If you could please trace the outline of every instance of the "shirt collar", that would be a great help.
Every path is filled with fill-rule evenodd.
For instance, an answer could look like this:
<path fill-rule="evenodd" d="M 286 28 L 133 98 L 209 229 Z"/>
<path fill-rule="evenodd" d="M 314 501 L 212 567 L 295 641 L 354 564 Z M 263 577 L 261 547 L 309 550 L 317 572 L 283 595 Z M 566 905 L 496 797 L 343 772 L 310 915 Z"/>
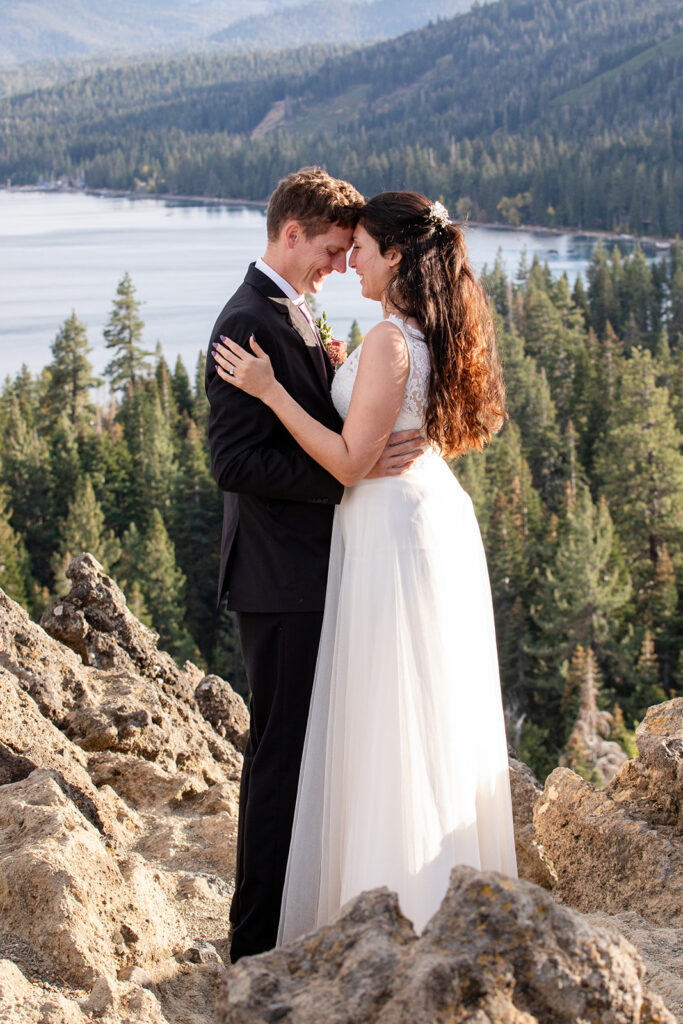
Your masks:
<path fill-rule="evenodd" d="M 291 301 L 300 306 L 304 303 L 305 299 L 304 295 L 299 293 L 280 275 L 274 270 L 262 258 L 258 258 L 255 263 L 255 267 L 273 281 Z"/>

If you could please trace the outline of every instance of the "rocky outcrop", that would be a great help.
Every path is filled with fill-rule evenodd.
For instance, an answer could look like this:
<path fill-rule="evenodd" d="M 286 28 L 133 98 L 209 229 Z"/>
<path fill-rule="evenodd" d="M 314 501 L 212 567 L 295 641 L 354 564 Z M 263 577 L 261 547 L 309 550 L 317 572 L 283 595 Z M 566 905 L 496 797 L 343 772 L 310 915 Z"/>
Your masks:
<path fill-rule="evenodd" d="M 510 783 L 515 837 L 515 844 L 518 872 L 520 877 L 549 889 L 553 888 L 556 881 L 554 870 L 546 861 L 543 849 L 537 841 L 533 821 L 533 809 L 542 792 L 542 787 L 529 767 L 517 758 L 513 750 L 509 748 Z"/>
<path fill-rule="evenodd" d="M 683 924 L 683 841 L 680 828 L 681 798 L 683 791 L 683 698 L 650 709 L 636 732 L 639 756 L 622 767 L 606 789 L 599 792 L 569 769 L 558 768 L 548 777 L 543 793 L 533 809 L 536 835 L 557 872 L 557 891 L 567 903 L 582 910 L 614 913 L 633 911 L 658 924 Z"/>
<path fill-rule="evenodd" d="M 607 794 L 617 803 L 629 809 L 632 815 L 676 837 L 683 835 L 683 698 L 678 698 L 649 709 L 645 718 L 638 728 L 636 734 L 638 757 L 626 763 L 607 788 Z"/>
<path fill-rule="evenodd" d="M 241 734 L 247 713 L 242 701 L 222 680 L 213 687 L 236 716 L 232 729 L 216 730 L 204 716 L 194 696 L 204 674 L 188 662 L 181 668 L 156 647 L 156 636 L 129 613 L 122 593 L 88 554 L 74 560 L 67 571 L 74 587 L 43 619 L 49 632 L 29 620 L 24 611 L 0 592 L 0 957 L 11 957 L 0 970 L 0 1018 L 10 1006 L 15 1020 L 87 1020 L 161 1022 L 179 1019 L 206 1021 L 215 997 L 228 941 L 241 754 L 229 737 Z M 186 952 L 209 939 L 217 952 L 211 964 L 186 958 Z"/>
<path fill-rule="evenodd" d="M 590 926 L 578 913 L 563 907 L 540 887 L 465 867 L 454 868 L 446 899 L 419 939 L 399 910 L 395 895 L 381 888 L 351 901 L 330 925 L 271 953 L 240 961 L 228 976 L 221 1024 L 252 1024 L 283 1019 L 298 1024 L 351 1021 L 369 1024 L 435 1024 L 455 1021 L 506 1024 L 540 1024 L 599 1021 L 603 1024 L 675 1022 L 658 999 L 644 992 L 642 967 L 634 949 L 615 929 Z"/>
<path fill-rule="evenodd" d="M 249 730 L 249 715 L 243 700 L 226 682 L 215 675 L 207 675 L 200 682 L 193 693 L 202 714 L 220 735 L 228 738 L 242 753 L 245 749 Z"/>
<path fill-rule="evenodd" d="M 652 709 L 638 732 L 639 757 L 622 768 L 602 793 L 565 769 L 552 774 L 543 791 L 526 765 L 511 757 L 511 782 L 521 882 L 458 867 L 442 907 L 419 938 L 386 889 L 363 894 L 344 908 L 334 923 L 286 947 L 226 969 L 241 756 L 248 730 L 247 708 L 226 682 L 187 663 L 181 668 L 156 647 L 156 635 L 131 616 L 120 590 L 90 555 L 82 555 L 67 570 L 73 588 L 36 624 L 0 591 L 0 1019 L 25 1024 L 206 1024 L 272 1020 L 331 1022 L 467 1021 L 471 1024 L 674 1021 L 644 984 L 643 965 L 625 936 L 645 955 L 648 982 L 683 1012 L 683 994 L 677 986 L 678 943 L 675 901 L 680 899 L 681 751 L 680 702 Z M 560 902 L 593 912 L 590 919 Z"/>

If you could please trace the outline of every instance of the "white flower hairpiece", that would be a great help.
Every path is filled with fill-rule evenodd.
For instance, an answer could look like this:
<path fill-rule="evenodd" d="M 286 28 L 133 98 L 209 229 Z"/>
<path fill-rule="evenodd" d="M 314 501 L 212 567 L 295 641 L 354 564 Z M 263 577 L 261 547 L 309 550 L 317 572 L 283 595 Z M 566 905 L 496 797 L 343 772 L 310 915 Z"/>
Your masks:
<path fill-rule="evenodd" d="M 437 201 L 431 204 L 428 213 L 428 219 L 433 222 L 438 226 L 445 227 L 450 224 L 450 216 L 448 211 L 442 203 Z"/>

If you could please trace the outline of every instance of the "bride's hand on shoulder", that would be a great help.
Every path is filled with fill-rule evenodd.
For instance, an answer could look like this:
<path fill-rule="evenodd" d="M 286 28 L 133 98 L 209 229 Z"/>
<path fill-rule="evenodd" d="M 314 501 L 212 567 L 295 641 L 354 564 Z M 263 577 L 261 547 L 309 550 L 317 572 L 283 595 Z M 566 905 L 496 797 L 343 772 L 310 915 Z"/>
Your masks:
<path fill-rule="evenodd" d="M 213 353 L 218 375 L 224 380 L 243 391 L 267 403 L 277 383 L 269 356 L 258 344 L 252 333 L 249 342 L 253 355 L 228 337 L 221 335 L 220 342 L 214 342 Z"/>

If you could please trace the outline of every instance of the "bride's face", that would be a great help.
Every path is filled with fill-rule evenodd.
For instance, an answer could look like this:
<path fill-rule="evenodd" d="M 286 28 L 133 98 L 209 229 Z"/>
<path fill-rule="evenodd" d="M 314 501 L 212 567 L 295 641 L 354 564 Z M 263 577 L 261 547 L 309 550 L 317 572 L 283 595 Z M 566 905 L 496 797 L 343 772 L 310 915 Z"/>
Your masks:
<path fill-rule="evenodd" d="M 349 257 L 349 266 L 355 269 L 361 284 L 362 295 L 367 298 L 378 301 L 382 301 L 387 285 L 392 277 L 401 258 L 400 253 L 395 249 L 390 249 L 382 255 L 378 244 L 360 223 L 355 229 L 353 237 L 353 244 Z"/>

